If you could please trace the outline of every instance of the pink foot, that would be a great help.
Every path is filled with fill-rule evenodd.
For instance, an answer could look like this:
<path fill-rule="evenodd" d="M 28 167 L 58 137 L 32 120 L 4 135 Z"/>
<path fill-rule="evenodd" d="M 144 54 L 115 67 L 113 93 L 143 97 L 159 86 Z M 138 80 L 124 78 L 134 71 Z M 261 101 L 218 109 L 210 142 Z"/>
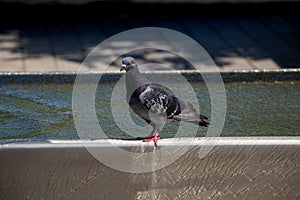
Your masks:
<path fill-rule="evenodd" d="M 160 138 L 159 136 L 160 132 L 157 132 L 155 135 L 143 140 L 143 142 L 149 142 L 153 141 L 154 142 L 154 146 L 157 147 L 157 145 L 158 147 L 157 142 Z"/>

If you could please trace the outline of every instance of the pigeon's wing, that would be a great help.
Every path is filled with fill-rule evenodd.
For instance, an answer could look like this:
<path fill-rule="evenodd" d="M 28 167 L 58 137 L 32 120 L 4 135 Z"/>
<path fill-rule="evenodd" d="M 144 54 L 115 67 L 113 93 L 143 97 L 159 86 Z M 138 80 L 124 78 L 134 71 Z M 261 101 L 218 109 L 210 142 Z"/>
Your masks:
<path fill-rule="evenodd" d="M 190 102 L 186 101 L 182 101 L 173 95 L 158 87 L 150 85 L 139 95 L 139 99 L 143 107 L 151 114 L 157 116 L 162 116 L 177 121 L 183 121 L 196 124 L 202 126 L 207 126 L 210 124 L 204 120 L 208 119 L 206 116 L 198 114 L 196 110 Z"/>
<path fill-rule="evenodd" d="M 149 85 L 139 96 L 140 101 L 144 108 L 154 115 L 165 115 L 169 118 L 173 115 L 178 112 L 180 108 L 179 104 L 179 100 L 176 97 L 162 89 L 158 87 L 153 85 Z"/>

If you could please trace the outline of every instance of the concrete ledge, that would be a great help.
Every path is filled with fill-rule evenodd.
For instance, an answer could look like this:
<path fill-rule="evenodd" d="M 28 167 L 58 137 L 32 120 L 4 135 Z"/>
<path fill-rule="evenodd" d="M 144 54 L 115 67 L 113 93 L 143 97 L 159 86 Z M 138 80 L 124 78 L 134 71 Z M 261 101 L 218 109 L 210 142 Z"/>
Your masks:
<path fill-rule="evenodd" d="M 0 145 L 0 191 L 2 199 L 259 199 L 298 199 L 300 195 L 299 187 L 300 173 L 300 137 L 247 137 L 243 138 L 198 138 L 184 155 L 170 165 L 160 170 L 149 173 L 134 174 L 122 172 L 111 169 L 94 158 L 83 146 L 82 142 L 76 141 L 60 141 L 26 142 L 16 143 L 12 142 Z M 112 142 L 126 150 L 132 150 L 143 153 L 143 146 L 153 149 L 151 144 L 142 144 L 138 141 L 102 140 L 100 141 L 83 141 L 87 145 L 104 150 L 110 148 Z M 199 148 L 204 145 L 214 145 L 211 151 L 203 158 L 199 159 Z M 176 149 L 191 141 L 190 138 L 174 139 L 172 144 Z M 159 143 L 162 147 L 168 143 L 170 139 L 162 139 Z M 159 155 L 153 152 L 153 159 L 159 159 Z M 118 156 L 112 153 L 111 157 Z"/>
<path fill-rule="evenodd" d="M 297 69 L 289 69 L 267 70 L 246 70 L 238 71 L 220 72 L 221 75 L 224 82 L 245 82 L 262 81 L 266 82 L 281 81 L 295 81 L 300 80 L 300 69 L 296 68 Z M 73 84 L 75 80 L 78 73 L 74 72 L 38 72 L 34 73 L 14 72 L 2 72 L 0 75 L 0 84 L 10 84 L 17 83 L 21 84 L 44 83 L 66 83 Z M 200 72 L 196 70 L 179 70 L 177 71 L 148 71 L 142 72 L 148 74 L 158 74 L 171 76 L 180 73 L 190 82 L 202 82 L 203 80 L 201 74 L 212 75 L 217 72 Z M 116 72 L 104 72 L 101 77 L 101 82 L 117 82 L 124 73 Z M 80 73 L 81 75 L 86 76 L 99 76 L 99 72 L 90 72 L 86 73 Z M 169 80 L 172 81 L 171 77 Z"/>
<path fill-rule="evenodd" d="M 299 145 L 300 148 L 300 137 L 290 136 L 273 136 L 269 137 L 207 137 L 189 138 L 187 137 L 179 138 L 159 139 L 159 146 L 163 147 L 166 146 L 183 146 L 188 145 L 192 147 L 207 146 L 229 146 L 233 145 L 242 146 L 277 145 Z M 11 139 L 7 140 L 0 140 L 0 149 L 4 150 L 5 149 L 26 148 L 24 149 L 30 148 L 34 149 L 35 148 L 74 148 L 91 147 L 104 148 L 113 146 L 124 147 L 129 147 L 142 148 L 146 146 L 153 147 L 153 143 L 142 143 L 141 140 L 127 140 L 111 139 L 89 140 L 47 140 L 39 141 L 41 140 L 23 139 Z"/>
<path fill-rule="evenodd" d="M 146 3 L 204 3 L 208 4 L 213 3 L 258 3 L 275 2 L 279 2 L 283 0 L 166 0 L 162 2 L 161 0 L 101 0 L 100 1 L 113 2 L 117 2 Z M 21 0 L 0 0 L 0 2 L 19 3 L 35 4 L 48 3 L 58 3 L 72 5 L 77 5 L 90 3 L 99 1 L 99 0 L 25 0 L 27 1 Z M 296 1 L 298 0 L 289 0 L 291 2 Z"/>

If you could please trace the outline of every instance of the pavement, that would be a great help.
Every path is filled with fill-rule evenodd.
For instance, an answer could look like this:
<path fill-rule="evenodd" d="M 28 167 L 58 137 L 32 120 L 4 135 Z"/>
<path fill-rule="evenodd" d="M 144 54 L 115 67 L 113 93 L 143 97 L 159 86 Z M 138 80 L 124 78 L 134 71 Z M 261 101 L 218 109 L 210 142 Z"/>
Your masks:
<path fill-rule="evenodd" d="M 273 70 L 285 68 L 300 68 L 300 12 L 293 8 L 298 3 L 282 4 L 247 4 L 229 5 L 219 4 L 213 5 L 191 4 L 122 4 L 121 8 L 113 7 L 117 4 L 101 4 L 101 3 L 77 6 L 72 5 L 30 5 L 1 3 L 0 11 L 7 10 L 15 19 L 7 18 L 1 11 L 0 44 L 0 72 L 75 72 L 80 69 L 84 71 L 98 71 L 102 68 L 90 66 L 84 66 L 80 68 L 82 63 L 91 50 L 111 36 L 124 31 L 140 27 L 163 27 L 178 31 L 189 36 L 202 45 L 212 58 L 220 71 L 263 70 Z M 133 51 L 134 47 L 138 49 L 139 45 L 131 41 L 119 41 L 118 46 L 108 44 L 106 56 L 117 55 L 120 47 L 130 55 L 136 57 L 138 64 L 157 63 L 169 66 L 176 70 L 188 70 L 194 68 L 186 60 L 166 51 L 153 49 Z M 107 71 L 118 71 L 121 63 L 119 58 L 108 67 Z M 157 33 L 152 38 L 158 38 L 171 48 L 173 44 L 169 42 L 169 38 Z M 204 70 L 211 71 L 208 65 Z M 253 12 L 247 11 L 248 6 Z M 162 67 L 157 69 L 166 70 Z"/>

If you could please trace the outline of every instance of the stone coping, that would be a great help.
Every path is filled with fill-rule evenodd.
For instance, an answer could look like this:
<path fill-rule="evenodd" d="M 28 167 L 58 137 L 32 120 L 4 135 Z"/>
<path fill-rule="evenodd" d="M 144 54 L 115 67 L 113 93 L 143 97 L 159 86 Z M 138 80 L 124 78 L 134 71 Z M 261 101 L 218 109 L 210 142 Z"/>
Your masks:
<path fill-rule="evenodd" d="M 188 138 L 190 137 L 182 138 L 167 138 L 159 140 L 159 147 L 170 146 L 189 146 L 193 147 L 200 146 L 230 146 L 234 145 L 239 146 L 249 146 L 253 145 L 258 146 L 281 145 L 287 145 L 300 146 L 300 136 L 273 136 L 267 137 L 265 136 L 261 137 L 257 136 L 251 137 L 204 137 Z M 28 148 L 69 148 L 98 147 L 96 148 L 115 147 L 115 146 L 122 147 L 153 147 L 153 143 L 145 143 L 140 140 L 130 140 L 110 139 L 88 140 L 43 140 L 21 139 L 12 139 L 8 140 L 4 140 L 0 141 L 0 149 Z"/>
<path fill-rule="evenodd" d="M 224 82 L 250 82 L 261 81 L 265 82 L 284 81 L 300 81 L 300 69 L 295 68 L 293 69 L 264 70 L 244 70 L 236 71 L 220 72 L 221 75 Z M 78 74 L 77 72 L 0 72 L 0 84 L 25 84 L 42 83 L 40 84 L 50 83 L 48 84 L 54 83 L 58 84 L 61 83 L 70 84 L 74 83 L 75 79 Z M 203 82 L 203 79 L 201 75 L 213 75 L 219 72 L 202 72 L 195 70 L 185 70 L 177 71 L 146 71 L 142 73 L 149 74 L 166 75 L 170 76 L 170 81 L 172 80 L 171 76 L 180 73 L 190 82 Z M 124 73 L 118 72 L 104 72 L 101 77 L 101 83 L 112 83 L 118 81 Z M 79 74 L 86 76 L 98 76 L 101 74 L 98 72 L 85 72 Z"/>
<path fill-rule="evenodd" d="M 283 0 L 166 0 L 162 3 L 207 3 L 205 4 L 212 3 L 258 3 L 275 2 L 279 2 Z M 80 5 L 100 1 L 98 0 L 25 0 L 27 1 L 21 0 L 0 0 L 0 2 L 19 3 L 35 4 L 48 3 L 58 3 L 70 5 Z M 121 2 L 142 3 L 161 3 L 163 2 L 159 0 L 124 0 L 120 1 L 110 0 L 106 0 L 106 2 Z M 292 2 L 298 0 L 289 0 Z"/>

